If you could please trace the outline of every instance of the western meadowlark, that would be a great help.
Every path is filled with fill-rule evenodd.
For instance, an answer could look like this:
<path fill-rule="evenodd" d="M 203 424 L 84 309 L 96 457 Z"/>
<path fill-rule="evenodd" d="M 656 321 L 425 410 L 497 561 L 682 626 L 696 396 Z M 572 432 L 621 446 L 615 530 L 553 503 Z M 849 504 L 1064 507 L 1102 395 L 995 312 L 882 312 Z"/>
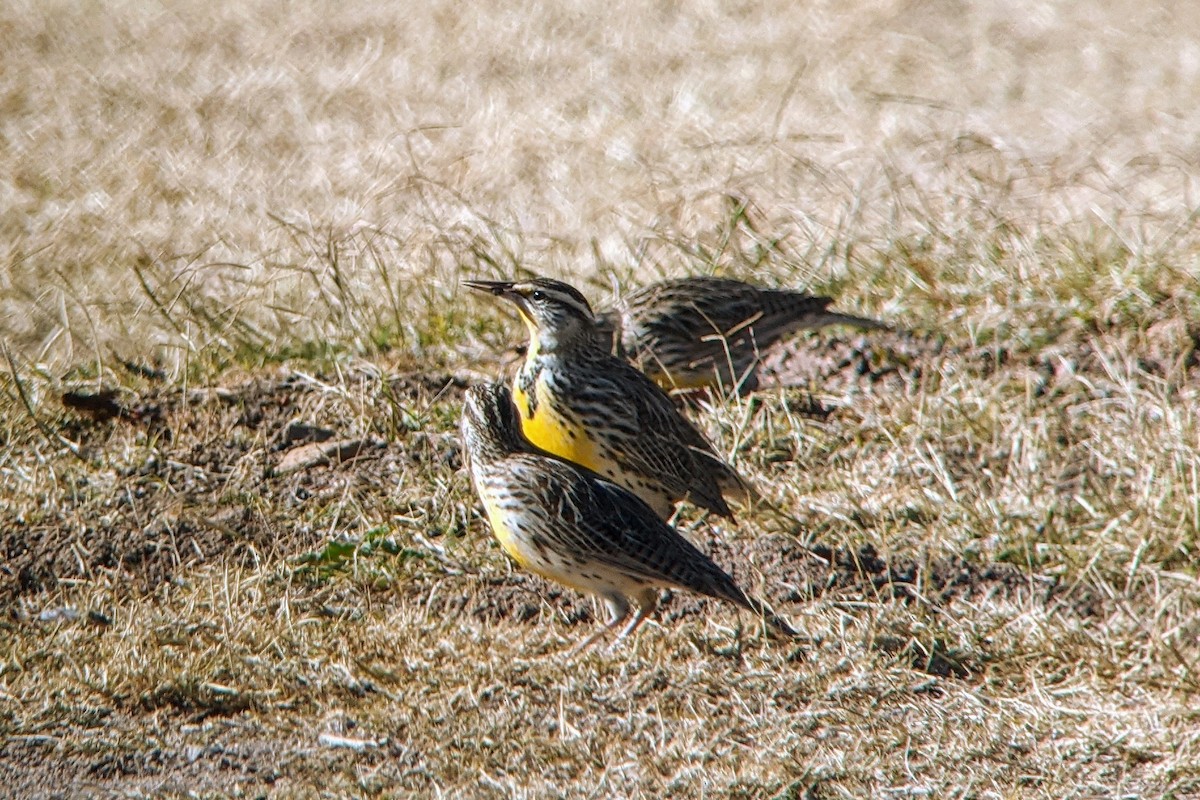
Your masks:
<path fill-rule="evenodd" d="M 665 389 L 685 389 L 709 387 L 748 392 L 758 388 L 757 368 L 760 354 L 782 338 L 800 329 L 814 329 L 833 324 L 844 324 L 866 329 L 888 328 L 883 322 L 827 310 L 833 299 L 795 291 L 767 289 L 731 279 L 695 276 L 654 283 L 628 295 L 613 309 L 597 316 L 597 327 L 612 344 L 615 352 L 635 363 Z"/>
<path fill-rule="evenodd" d="M 521 566 L 541 576 L 603 599 L 611 615 L 607 625 L 578 646 L 581 651 L 626 618 L 633 604 L 637 610 L 616 641 L 632 633 L 657 608 L 660 588 L 678 588 L 734 603 L 757 614 L 786 635 L 795 636 L 795 631 L 762 603 L 747 596 L 721 568 L 657 516 L 654 510 L 632 493 L 585 468 L 536 450 L 523 435 L 510 390 L 500 383 L 472 386 L 466 393 L 461 425 L 464 453 L 475 490 L 483 504 L 493 533 L 505 552 Z"/>
<path fill-rule="evenodd" d="M 529 329 L 530 342 L 524 362 L 514 381 L 513 392 L 525 436 L 537 447 L 596 472 L 637 494 L 665 519 L 672 515 L 675 502 L 685 499 L 722 516 L 733 516 L 723 495 L 746 497 L 748 488 L 736 472 L 719 457 L 701 433 L 681 415 L 669 397 L 637 368 L 611 354 L 600 342 L 590 304 L 576 289 L 559 281 L 537 278 L 522 282 L 466 281 L 465 286 L 490 292 L 515 304 Z"/>

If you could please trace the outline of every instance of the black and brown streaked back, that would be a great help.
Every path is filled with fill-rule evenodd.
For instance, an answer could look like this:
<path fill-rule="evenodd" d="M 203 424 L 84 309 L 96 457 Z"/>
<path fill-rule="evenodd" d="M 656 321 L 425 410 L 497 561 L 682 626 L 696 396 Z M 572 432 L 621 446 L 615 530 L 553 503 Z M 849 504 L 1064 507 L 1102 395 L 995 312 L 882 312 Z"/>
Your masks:
<path fill-rule="evenodd" d="M 528 441 L 521 432 L 519 419 L 509 388 L 500 383 L 487 383 L 473 386 L 465 393 L 461 425 L 462 445 L 468 459 L 498 460 L 519 452 L 527 452 L 532 449 Z"/>

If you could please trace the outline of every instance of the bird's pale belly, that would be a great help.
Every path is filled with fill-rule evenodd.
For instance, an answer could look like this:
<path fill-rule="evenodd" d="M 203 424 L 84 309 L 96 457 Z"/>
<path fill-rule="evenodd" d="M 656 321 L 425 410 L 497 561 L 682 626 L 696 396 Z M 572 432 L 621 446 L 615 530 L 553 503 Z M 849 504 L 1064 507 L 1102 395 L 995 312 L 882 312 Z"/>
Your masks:
<path fill-rule="evenodd" d="M 604 565 L 587 563 L 583 558 L 570 558 L 550 547 L 536 546 L 517 519 L 500 508 L 494 498 L 481 494 L 491 529 L 502 549 L 521 567 L 533 573 L 579 591 L 604 595 L 614 590 L 636 592 L 647 584 L 643 581 L 636 581 Z"/>

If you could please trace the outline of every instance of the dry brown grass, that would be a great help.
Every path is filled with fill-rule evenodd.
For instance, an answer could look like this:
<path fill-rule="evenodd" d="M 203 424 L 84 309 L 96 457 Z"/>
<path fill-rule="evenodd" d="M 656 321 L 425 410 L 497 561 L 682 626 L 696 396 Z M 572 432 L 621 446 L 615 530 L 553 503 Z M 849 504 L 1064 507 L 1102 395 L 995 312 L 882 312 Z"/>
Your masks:
<path fill-rule="evenodd" d="M 1200 531 L 1200 241 L 1197 236 L 1200 10 L 1195 4 L 918 3 L 529 5 L 505 12 L 449 5 L 243 3 L 224 11 L 186 0 L 163 6 L 16 2 L 0 8 L 0 337 L 9 357 L 0 366 L 0 791 L 20 796 L 435 796 L 1046 797 L 1187 797 L 1199 794 L 1197 535 Z M 513 571 L 487 536 L 459 467 L 453 434 L 462 382 L 495 372 L 519 328 L 489 304 L 463 299 L 458 280 L 527 270 L 569 276 L 597 297 L 665 275 L 713 271 L 836 294 L 840 308 L 891 319 L 908 333 L 804 338 L 775 360 L 786 387 L 707 408 L 704 423 L 782 513 L 759 509 L 718 530 L 689 517 L 691 534 L 821 644 L 803 649 L 768 640 L 728 609 L 677 596 L 630 646 L 565 663 L 560 654 L 594 624 L 590 604 Z M 358 460 L 277 475 L 292 420 L 366 443 Z M 61 406 L 64 390 L 114 388 L 126 416 L 97 422 Z"/>

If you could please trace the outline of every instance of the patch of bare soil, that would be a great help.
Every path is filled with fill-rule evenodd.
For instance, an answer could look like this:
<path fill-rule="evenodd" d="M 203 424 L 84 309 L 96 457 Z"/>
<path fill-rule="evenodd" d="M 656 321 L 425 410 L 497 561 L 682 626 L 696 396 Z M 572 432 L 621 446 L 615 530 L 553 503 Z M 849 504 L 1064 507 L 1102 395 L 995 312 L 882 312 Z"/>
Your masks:
<path fill-rule="evenodd" d="M 876 331 L 841 337 L 829 332 L 784 340 L 764 353 L 759 370 L 760 388 L 776 386 L 816 389 L 836 393 L 871 387 L 895 391 L 917 384 L 926 370 L 937 368 L 940 362 L 954 361 L 985 376 L 1005 370 L 1034 375 L 1038 395 L 1055 392 L 1078 374 L 1101 377 L 1110 376 L 1114 368 L 1133 369 L 1162 380 L 1194 380 L 1200 376 L 1200 324 L 1175 315 L 1150 324 L 1145 330 L 1109 333 L 1096 329 L 1081 329 L 1065 332 L 1041 348 L 1018 351 L 996 344 L 977 347 L 952 346 L 937 337 L 900 330 Z M 1137 354 L 1128 358 L 1121 352 Z"/>
<path fill-rule="evenodd" d="M 825 333 L 789 339 L 771 348 L 764 354 L 759 370 L 760 388 L 787 387 L 819 388 L 823 391 L 841 393 L 851 389 L 875 386 L 884 389 L 900 389 L 918 381 L 932 359 L 944 352 L 946 348 L 941 340 L 900 330 L 889 330 L 854 334 L 845 338 Z"/>
<path fill-rule="evenodd" d="M 105 577 L 145 593 L 196 564 L 218 558 L 248 563 L 309 550 L 324 536 L 295 522 L 307 505 L 352 489 L 384 495 L 398 467 L 433 459 L 457 469 L 458 452 L 452 438 L 409 432 L 392 441 L 376 433 L 351 433 L 325 396 L 326 386 L 294 378 L 258 380 L 227 388 L 152 390 L 138 396 L 107 393 L 95 399 L 76 391 L 63 401 L 74 412 L 64 417 L 59 432 L 77 443 L 92 467 L 103 450 L 135 443 L 145 454 L 143 461 L 119 470 L 80 469 L 70 501 L 53 511 L 23 519 L 0 533 L 0 612 L 15 613 L 18 598 L 70 580 Z M 847 552 L 805 548 L 790 538 L 764 537 L 753 540 L 752 552 L 734 553 L 723 539 L 710 542 L 714 557 L 728 568 L 739 563 L 755 563 L 771 586 L 790 587 L 775 603 L 806 602 L 834 591 L 847 597 L 945 602 L 957 596 L 977 600 L 982 594 L 1030 592 L 1047 601 L 1054 588 L 1007 565 L 979 566 L 964 561 L 887 563 L 869 549 Z M 777 348 L 763 367 L 774 381 L 831 384 L 842 382 L 916 381 L 934 357 L 947 357 L 940 343 L 901 330 L 857 335 L 851 340 L 804 337 Z M 594 622 L 591 604 L 534 578 L 512 576 L 469 596 L 437 600 L 480 619 L 534 619 L 545 601 L 553 604 L 567 621 Z M 426 407 L 437 398 L 457 398 L 467 382 L 457 377 L 414 373 L 375 383 L 367 390 L 387 392 L 407 407 Z M 661 612 L 673 618 L 701 612 L 703 601 L 677 598 Z M 1095 598 L 1065 599 L 1085 613 Z M 976 360 L 997 361 L 981 351 Z"/>
<path fill-rule="evenodd" d="M 227 388 L 150 390 L 141 395 L 104 393 L 95 397 L 72 391 L 63 403 L 70 410 L 55 431 L 78 445 L 80 460 L 66 462 L 62 472 L 67 490 L 35 511 L 25 512 L 0 528 L 0 614 L 15 614 L 18 598 L 73 580 L 105 578 L 139 592 L 149 592 L 194 564 L 218 558 L 249 563 L 313 546 L 318 535 L 295 522 L 306 507 L 351 488 L 386 493 L 389 477 L 407 461 L 436 458 L 456 466 L 457 447 L 439 437 L 409 432 L 391 442 L 376 434 L 351 434 L 318 385 L 293 378 L 282 380 L 258 380 Z M 388 390 L 402 402 L 418 406 L 438 392 L 461 391 L 462 382 L 445 376 L 406 376 L 389 382 Z M 299 470 L 278 470 L 290 452 L 335 436 L 356 444 L 336 448 Z M 119 466 L 113 451 L 138 452 L 138 457 Z"/>
<path fill-rule="evenodd" d="M 295 522 L 306 506 L 350 489 L 384 494 L 397 467 L 434 459 L 456 469 L 458 454 L 452 438 L 404 431 L 391 440 L 380 432 L 348 431 L 343 407 L 329 401 L 327 386 L 294 377 L 280 380 L 261 379 L 226 388 L 149 390 L 141 394 L 67 392 L 58 433 L 78 444 L 83 461 L 67 477 L 71 488 L 54 507 L 23 515 L 0 531 L 0 612 L 15 613 L 17 598 L 69 580 L 107 578 L 143 593 L 177 577 L 188 566 L 217 558 L 248 563 L 303 551 L 319 543 L 320 535 Z M 905 386 L 920 381 L 923 371 L 949 359 L 985 374 L 998 370 L 1041 371 L 1049 394 L 1081 372 L 1097 375 L 1111 368 L 1112 357 L 1098 338 L 1064 340 L 1019 358 L 1000 348 L 977 348 L 968 352 L 904 331 L 879 331 L 840 339 L 825 335 L 796 338 L 773 349 L 763 362 L 763 384 L 822 386 L 827 392 L 874 384 Z M 960 561 L 940 563 L 885 563 L 875 554 L 806 550 L 794 541 L 759 541 L 751 560 L 765 572 L 770 585 L 792 587 L 784 601 L 803 602 L 833 591 L 862 596 L 943 601 L 956 594 L 974 598 L 984 592 L 1035 591 L 1045 602 L 1055 590 L 1005 565 L 981 566 Z M 1198 332 L 1179 320 L 1167 320 L 1140 334 L 1138 367 L 1165 376 L 1196 370 Z M 389 394 L 397 407 L 427 407 L 437 399 L 457 399 L 467 381 L 453 376 L 412 373 L 345 390 Z M 531 617 L 540 600 L 519 587 L 494 587 L 461 610 L 486 618 Z M 142 460 L 114 470 L 100 458 L 118 446 L 144 453 Z M 1079 592 L 1055 600 L 1084 613 L 1096 613 L 1099 600 Z M 563 606 L 567 619 L 591 620 L 590 603 Z M 574 601 L 543 585 L 532 595 Z M 676 602 L 666 613 L 686 613 L 687 603 Z M 713 542 L 719 562 L 724 542 Z M 737 553 L 721 563 L 738 563 Z"/>

